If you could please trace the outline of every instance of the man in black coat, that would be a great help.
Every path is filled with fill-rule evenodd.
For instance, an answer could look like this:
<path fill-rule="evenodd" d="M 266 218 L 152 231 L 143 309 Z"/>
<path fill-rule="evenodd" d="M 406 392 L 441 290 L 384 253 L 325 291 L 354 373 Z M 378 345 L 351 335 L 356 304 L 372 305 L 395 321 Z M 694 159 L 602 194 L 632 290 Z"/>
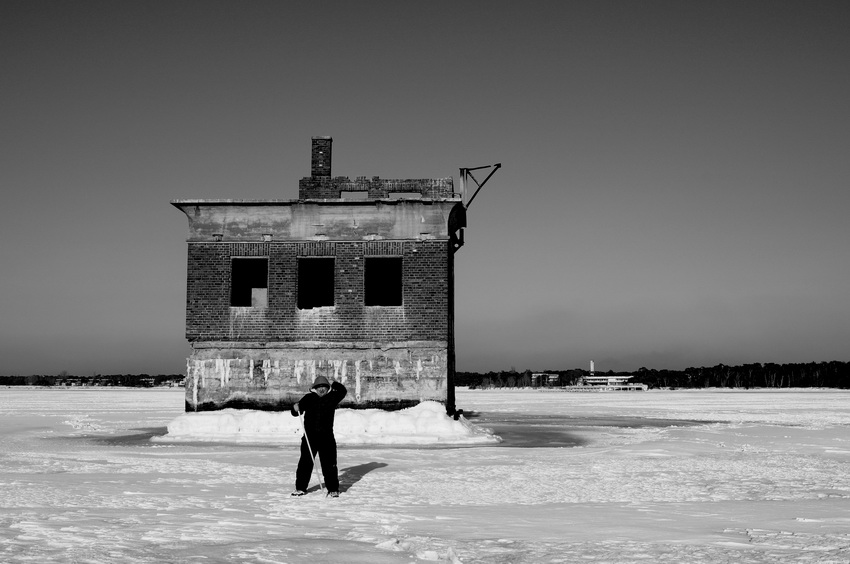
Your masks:
<path fill-rule="evenodd" d="M 301 442 L 301 453 L 296 473 L 296 489 L 291 496 L 305 495 L 313 468 L 315 455 L 319 455 L 322 470 L 329 497 L 339 497 L 339 483 L 337 463 L 337 449 L 333 430 L 335 410 L 337 406 L 347 394 L 346 388 L 341 383 L 334 381 L 331 385 L 324 376 L 317 376 L 309 393 L 291 407 L 293 417 L 303 413 L 304 430 L 305 434 Z"/>

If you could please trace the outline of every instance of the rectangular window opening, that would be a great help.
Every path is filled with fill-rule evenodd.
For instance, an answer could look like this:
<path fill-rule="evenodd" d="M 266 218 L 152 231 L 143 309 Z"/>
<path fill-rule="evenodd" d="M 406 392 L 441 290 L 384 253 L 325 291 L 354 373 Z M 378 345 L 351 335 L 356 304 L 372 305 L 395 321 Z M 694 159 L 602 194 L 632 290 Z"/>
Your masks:
<path fill-rule="evenodd" d="M 298 290 L 297 305 L 298 309 L 310 309 L 318 307 L 334 306 L 334 274 L 335 259 L 331 257 L 298 257 Z"/>
<path fill-rule="evenodd" d="M 391 199 L 422 199 L 423 196 L 421 192 L 390 192 L 387 196 Z"/>
<path fill-rule="evenodd" d="M 231 290 L 230 303 L 231 307 L 243 307 L 266 308 L 268 303 L 268 258 L 252 257 L 248 258 L 233 258 L 231 266 Z"/>
<path fill-rule="evenodd" d="M 364 302 L 366 306 L 401 306 L 403 294 L 402 289 L 402 272 L 403 268 L 402 257 L 365 257 L 364 262 L 364 287 L 365 291 Z"/>
<path fill-rule="evenodd" d="M 364 191 L 340 191 L 340 199 L 357 200 L 364 200 L 368 199 L 368 191 L 362 190 Z"/>

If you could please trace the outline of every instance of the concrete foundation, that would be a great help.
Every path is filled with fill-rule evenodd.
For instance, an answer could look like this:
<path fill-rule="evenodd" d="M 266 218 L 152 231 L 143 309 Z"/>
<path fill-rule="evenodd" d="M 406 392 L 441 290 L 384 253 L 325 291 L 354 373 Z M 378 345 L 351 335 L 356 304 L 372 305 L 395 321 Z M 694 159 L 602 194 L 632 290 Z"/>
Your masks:
<path fill-rule="evenodd" d="M 349 391 L 341 406 L 352 408 L 377 408 L 391 410 L 409 407 L 427 400 L 445 402 L 447 381 L 447 354 L 445 342 L 405 342 L 401 343 L 277 343 L 260 346 L 255 343 L 194 343 L 194 353 L 187 359 L 186 411 L 203 411 L 233 408 L 275 411 L 287 410 L 309 390 L 318 375 L 343 383 Z"/>

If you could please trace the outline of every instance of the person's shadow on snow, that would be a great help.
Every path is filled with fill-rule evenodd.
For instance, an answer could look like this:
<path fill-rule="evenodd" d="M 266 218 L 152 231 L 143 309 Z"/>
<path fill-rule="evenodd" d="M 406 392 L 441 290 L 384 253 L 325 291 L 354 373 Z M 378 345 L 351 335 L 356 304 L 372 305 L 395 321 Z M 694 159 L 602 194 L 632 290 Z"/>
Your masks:
<path fill-rule="evenodd" d="M 368 473 L 376 469 L 386 467 L 387 463 L 373 462 L 363 464 L 341 469 L 340 478 L 340 491 L 344 492 L 364 477 Z"/>

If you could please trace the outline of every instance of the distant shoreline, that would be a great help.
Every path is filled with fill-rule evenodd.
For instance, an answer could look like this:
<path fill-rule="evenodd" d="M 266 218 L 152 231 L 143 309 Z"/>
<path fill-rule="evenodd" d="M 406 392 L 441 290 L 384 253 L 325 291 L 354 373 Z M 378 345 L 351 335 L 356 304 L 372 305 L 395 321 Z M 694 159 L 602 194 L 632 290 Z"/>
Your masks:
<path fill-rule="evenodd" d="M 653 388 L 639 393 L 678 392 L 727 392 L 734 393 L 757 392 L 772 392 L 781 393 L 794 392 L 799 393 L 824 391 L 835 392 L 845 391 L 850 393 L 850 389 L 834 387 L 798 387 L 784 388 L 766 387 L 732 388 L 711 387 L 701 388 L 667 387 L 669 388 Z M 181 386 L 103 386 L 97 385 L 63 386 L 21 385 L 0 385 L 0 389 L 81 391 L 88 390 L 150 390 L 169 391 L 186 390 Z M 466 386 L 457 386 L 456 389 L 471 392 L 491 393 L 504 392 L 521 392 L 574 393 L 597 393 L 602 394 L 623 393 L 634 394 L 634 391 L 624 390 L 595 390 L 591 389 L 581 392 L 555 387 L 532 387 L 470 388 Z"/>

